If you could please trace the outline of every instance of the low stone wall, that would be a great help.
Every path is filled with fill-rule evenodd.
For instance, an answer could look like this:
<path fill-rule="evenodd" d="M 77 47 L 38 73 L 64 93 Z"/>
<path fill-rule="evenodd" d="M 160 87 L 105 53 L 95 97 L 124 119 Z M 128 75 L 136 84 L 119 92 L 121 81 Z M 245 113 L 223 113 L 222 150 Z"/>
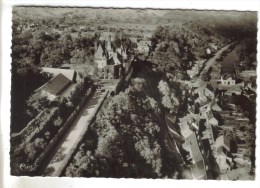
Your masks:
<path fill-rule="evenodd" d="M 55 174 L 55 176 L 63 176 L 61 175 L 65 173 L 64 172 L 69 164 L 72 160 L 78 149 L 87 131 L 83 132 L 75 139 L 79 140 L 76 142 L 78 143 L 73 146 L 73 151 L 72 151 L 67 155 L 71 155 L 70 156 L 69 160 L 60 167 Z M 103 104 L 109 94 L 109 91 L 106 91 L 104 95 L 100 101 L 95 108 L 94 112 L 91 117 L 90 120 L 86 126 L 90 127 L 89 126 L 95 121 L 95 119 Z"/>

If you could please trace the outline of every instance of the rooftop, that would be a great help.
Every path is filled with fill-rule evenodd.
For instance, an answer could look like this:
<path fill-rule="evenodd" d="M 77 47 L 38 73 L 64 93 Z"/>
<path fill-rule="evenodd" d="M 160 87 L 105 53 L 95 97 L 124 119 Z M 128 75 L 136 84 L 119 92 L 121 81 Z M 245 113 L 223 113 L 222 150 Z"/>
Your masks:
<path fill-rule="evenodd" d="M 216 140 L 215 144 L 217 148 L 224 146 L 226 150 L 227 149 L 229 152 L 230 150 L 230 140 L 224 135 L 220 135 L 222 136 L 219 136 Z"/>
<path fill-rule="evenodd" d="M 42 87 L 43 90 L 49 93 L 54 95 L 58 95 L 61 94 L 61 93 L 71 82 L 67 77 L 60 73 L 61 74 L 59 74 L 51 79 L 51 80 L 44 85 Z"/>
<path fill-rule="evenodd" d="M 52 68 L 43 67 L 42 70 L 42 72 L 44 72 L 52 74 L 55 76 L 59 75 L 60 74 L 61 74 L 67 78 L 71 81 L 73 81 L 75 78 L 75 74 L 76 74 L 75 70 L 70 69 L 66 69 Z"/>
<path fill-rule="evenodd" d="M 191 156 L 193 160 L 193 165 L 191 165 L 191 170 L 193 175 L 195 179 L 205 179 L 207 175 L 206 171 L 206 167 L 204 163 L 204 159 L 201 152 L 198 141 L 197 140 L 196 135 L 197 134 L 193 133 L 185 140 L 185 142 L 183 146 L 187 151 L 189 151 Z"/>

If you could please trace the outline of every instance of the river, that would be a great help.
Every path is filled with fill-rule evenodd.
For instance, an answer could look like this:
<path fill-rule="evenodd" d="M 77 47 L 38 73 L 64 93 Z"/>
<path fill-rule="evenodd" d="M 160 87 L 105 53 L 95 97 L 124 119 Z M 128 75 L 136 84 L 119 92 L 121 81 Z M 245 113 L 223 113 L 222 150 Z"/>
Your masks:
<path fill-rule="evenodd" d="M 238 58 L 234 50 L 233 50 L 227 54 L 223 59 L 221 63 L 222 68 L 227 71 L 232 71 L 234 67 L 235 63 L 237 63 L 238 59 Z"/>

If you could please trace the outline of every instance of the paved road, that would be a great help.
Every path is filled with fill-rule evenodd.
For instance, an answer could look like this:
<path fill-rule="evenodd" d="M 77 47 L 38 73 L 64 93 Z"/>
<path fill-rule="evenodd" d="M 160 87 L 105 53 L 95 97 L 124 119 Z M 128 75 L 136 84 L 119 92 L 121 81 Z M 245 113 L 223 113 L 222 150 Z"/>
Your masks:
<path fill-rule="evenodd" d="M 48 176 L 60 176 L 63 170 L 66 166 L 68 162 L 75 150 L 78 144 L 81 140 L 88 128 L 88 127 L 92 120 L 97 109 L 102 102 L 107 92 L 96 92 L 88 101 L 82 109 L 78 115 L 78 116 L 65 135 L 56 148 L 56 151 L 53 152 L 50 163 L 47 166 L 47 167 L 44 171 L 43 175 Z"/>
<path fill-rule="evenodd" d="M 209 71 L 210 67 L 212 67 L 216 62 L 217 64 L 217 59 L 220 58 L 221 58 L 222 54 L 232 46 L 236 44 L 238 42 L 236 41 L 234 42 L 233 42 L 225 46 L 218 51 L 217 51 L 213 57 L 209 59 L 205 62 L 205 65 L 200 72 L 198 76 L 200 77 L 196 77 L 194 78 L 190 81 L 184 81 L 178 80 L 178 82 L 181 82 L 187 84 L 191 86 L 198 87 L 201 85 L 205 84 L 205 82 L 201 79 L 201 75 L 202 75 L 207 72 Z"/>
<path fill-rule="evenodd" d="M 225 46 L 221 49 L 215 53 L 215 55 L 206 62 L 206 65 L 203 70 L 202 70 L 200 75 L 202 75 L 202 74 L 207 72 L 211 66 L 212 66 L 216 63 L 218 58 L 220 58 L 223 53 L 224 52 L 229 49 L 232 45 L 236 44 L 238 42 L 234 41 L 236 42 L 233 42 Z"/>

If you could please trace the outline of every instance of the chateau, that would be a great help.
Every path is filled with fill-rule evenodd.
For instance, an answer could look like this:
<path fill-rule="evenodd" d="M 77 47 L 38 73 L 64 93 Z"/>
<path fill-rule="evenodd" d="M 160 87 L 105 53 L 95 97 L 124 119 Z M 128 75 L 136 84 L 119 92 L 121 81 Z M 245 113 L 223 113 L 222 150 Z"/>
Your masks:
<path fill-rule="evenodd" d="M 120 48 L 113 49 L 111 43 L 111 36 L 109 36 L 107 40 L 107 42 L 106 40 L 103 46 L 102 43 L 96 43 L 95 46 L 95 50 L 94 61 L 97 66 L 99 78 L 104 79 L 119 79 L 120 76 L 124 75 L 128 58 L 126 50 L 123 46 L 122 44 Z"/>

